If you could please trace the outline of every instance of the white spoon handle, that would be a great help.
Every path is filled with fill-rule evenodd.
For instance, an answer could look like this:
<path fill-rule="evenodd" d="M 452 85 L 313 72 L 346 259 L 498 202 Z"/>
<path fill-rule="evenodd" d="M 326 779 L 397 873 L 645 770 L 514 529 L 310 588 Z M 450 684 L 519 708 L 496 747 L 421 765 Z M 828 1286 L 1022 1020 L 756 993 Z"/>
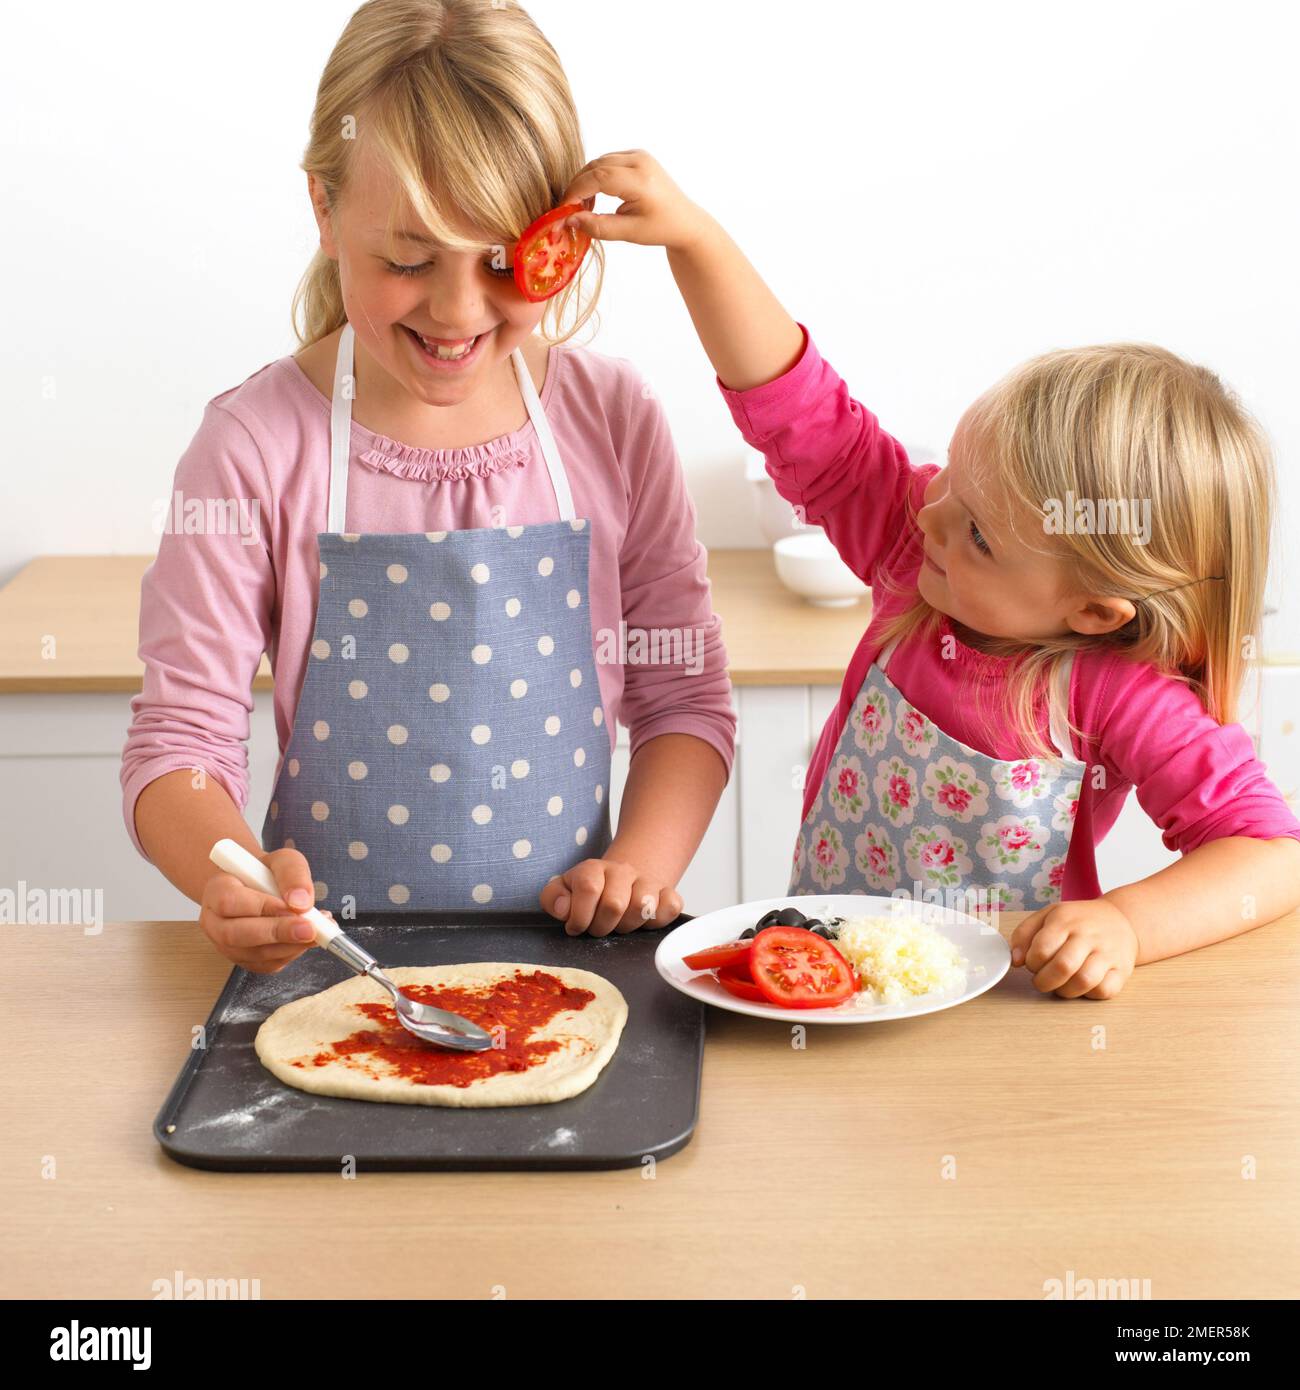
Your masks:
<path fill-rule="evenodd" d="M 245 885 L 279 899 L 284 898 L 268 867 L 245 848 L 232 839 L 223 838 L 213 846 L 209 857 L 218 867 L 238 878 Z M 290 909 L 294 913 L 301 916 L 314 928 L 316 945 L 328 949 L 331 942 L 343 934 L 338 926 L 315 907 L 306 910 Z"/>

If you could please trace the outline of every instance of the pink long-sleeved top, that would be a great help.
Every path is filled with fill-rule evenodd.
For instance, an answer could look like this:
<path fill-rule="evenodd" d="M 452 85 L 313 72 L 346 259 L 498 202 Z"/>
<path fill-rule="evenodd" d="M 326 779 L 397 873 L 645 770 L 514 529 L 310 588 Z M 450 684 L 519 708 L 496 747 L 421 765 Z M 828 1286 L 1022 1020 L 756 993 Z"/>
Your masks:
<path fill-rule="evenodd" d="M 247 751 L 252 681 L 264 650 L 275 673 L 274 708 L 281 760 L 291 733 L 313 632 L 319 584 L 318 532 L 326 530 L 330 405 L 291 356 L 284 356 L 212 400 L 175 473 L 171 524 L 142 583 L 139 654 L 146 667 L 121 765 L 124 819 L 133 842 L 147 860 L 135 828 L 134 805 L 145 785 L 172 770 L 201 768 L 217 780 L 242 812 L 248 800 Z M 570 481 L 576 515 L 591 520 L 590 609 L 597 670 L 612 748 L 617 718 L 628 727 L 631 755 L 649 738 L 670 732 L 688 733 L 713 745 L 731 774 L 736 723 L 719 620 L 712 610 L 706 552 L 695 537 L 696 515 L 662 408 L 631 363 L 583 348 L 551 347 L 540 397 Z M 476 446 L 436 450 L 413 448 L 352 421 L 346 526 L 350 533 L 412 533 L 558 521 L 555 495 L 531 420 L 514 432 Z M 653 665 L 618 634 L 670 628 L 684 635 L 677 648 L 659 645 Z M 187 515 L 224 509 L 227 519 L 191 535 Z"/>
<path fill-rule="evenodd" d="M 1070 718 L 1089 735 L 1086 746 L 1071 750 L 1087 764 L 1064 874 L 1062 900 L 1100 897 L 1094 850 L 1114 823 L 1132 787 L 1144 811 L 1161 827 L 1166 848 L 1184 853 L 1224 836 L 1300 839 L 1300 824 L 1256 757 L 1251 739 L 1239 724 L 1218 725 L 1187 686 L 1110 648 L 1076 653 L 1070 687 Z M 883 645 L 876 634 L 885 620 L 913 601 L 922 557 L 922 533 L 910 513 L 921 510 L 924 491 L 939 465 L 912 466 L 901 444 L 881 429 L 875 416 L 852 398 L 845 383 L 818 352 L 805 327 L 803 354 L 784 376 L 749 390 L 733 391 L 714 378 L 744 438 L 762 453 L 779 494 L 822 527 L 848 566 L 870 586 L 886 574 L 905 592 L 898 598 L 883 586 L 873 589 L 873 615 L 848 667 L 836 707 L 822 730 L 807 776 L 803 814 L 810 808 L 862 682 Z M 959 642 L 945 616 L 941 630 L 957 658 L 942 659 L 938 643 L 902 640 L 890 660 L 889 677 L 911 703 L 951 736 L 995 758 L 1015 758 L 1024 752 L 1008 726 L 987 728 L 970 695 L 975 683 L 1000 681 L 1011 659 L 991 656 Z M 1098 765 L 1106 770 L 1101 789 L 1093 786 Z M 1046 737 L 1048 720 L 1044 703 L 1041 728 Z"/>

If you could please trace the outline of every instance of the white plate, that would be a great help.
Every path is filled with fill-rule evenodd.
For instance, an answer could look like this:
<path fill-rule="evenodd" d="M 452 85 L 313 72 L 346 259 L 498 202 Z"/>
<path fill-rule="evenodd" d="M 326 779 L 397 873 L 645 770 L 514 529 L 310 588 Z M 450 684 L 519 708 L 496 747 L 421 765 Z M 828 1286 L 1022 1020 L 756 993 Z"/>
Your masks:
<path fill-rule="evenodd" d="M 699 917 L 671 931 L 659 943 L 654 961 L 661 976 L 679 991 L 717 1007 L 752 1016 L 799 1023 L 853 1024 L 914 1017 L 950 1008 L 986 992 L 1005 975 L 1010 966 L 1010 949 L 997 929 L 963 912 L 910 899 L 831 894 L 773 898 L 729 907 Z M 728 993 L 711 975 L 693 972 L 683 964 L 683 956 L 736 939 L 770 909 L 795 906 L 807 917 L 901 915 L 922 919 L 955 944 L 967 961 L 965 987 L 946 991 L 937 991 L 894 1005 L 848 1001 L 832 1008 L 790 1009 L 742 999 Z"/>

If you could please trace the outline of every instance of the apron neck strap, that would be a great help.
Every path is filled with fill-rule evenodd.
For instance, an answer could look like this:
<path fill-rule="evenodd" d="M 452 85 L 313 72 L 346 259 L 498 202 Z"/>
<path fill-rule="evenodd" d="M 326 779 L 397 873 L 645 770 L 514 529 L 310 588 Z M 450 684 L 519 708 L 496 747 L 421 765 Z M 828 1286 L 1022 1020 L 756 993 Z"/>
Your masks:
<path fill-rule="evenodd" d="M 1059 757 L 1066 761 L 1075 761 L 1068 724 L 1071 675 L 1075 654 L 1071 651 L 1059 662 L 1049 694 L 1049 731 L 1051 740 Z M 898 644 L 899 639 L 895 638 L 884 646 L 877 654 L 874 662 L 882 672 L 887 672 L 888 662 Z"/>
<path fill-rule="evenodd" d="M 345 322 L 338 342 L 331 409 L 330 472 L 326 531 L 341 534 L 345 529 L 349 462 L 351 450 L 352 403 L 355 393 L 354 354 L 354 330 L 350 322 Z M 538 439 L 556 497 L 560 520 L 574 520 L 572 494 L 561 457 L 521 350 L 517 348 L 511 354 L 520 391 Z"/>
<path fill-rule="evenodd" d="M 354 331 L 350 323 L 345 322 L 338 343 L 332 396 L 330 449 L 331 461 L 326 532 L 341 533 L 345 528 L 352 411 L 352 400 L 355 393 L 354 356 Z"/>
<path fill-rule="evenodd" d="M 1075 761 L 1068 725 L 1068 713 L 1070 705 L 1071 675 L 1075 653 L 1071 651 L 1058 663 L 1049 700 L 1050 736 L 1060 757 L 1067 761 Z"/>
<path fill-rule="evenodd" d="M 511 354 L 520 390 L 539 441 L 555 495 L 560 521 L 573 521 L 575 517 L 572 494 L 562 460 L 530 373 L 520 349 L 516 348 Z"/>

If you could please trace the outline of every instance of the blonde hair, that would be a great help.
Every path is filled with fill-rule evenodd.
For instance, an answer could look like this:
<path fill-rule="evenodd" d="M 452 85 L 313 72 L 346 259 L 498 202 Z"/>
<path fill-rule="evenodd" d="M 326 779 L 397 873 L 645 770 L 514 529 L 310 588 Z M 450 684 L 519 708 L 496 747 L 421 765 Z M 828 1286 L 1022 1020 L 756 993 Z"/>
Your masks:
<path fill-rule="evenodd" d="M 1002 711 L 1033 753 L 1051 756 L 1040 735 L 1039 700 L 1055 689 L 1065 656 L 1074 651 L 1113 648 L 1189 686 L 1220 725 L 1236 721 L 1241 689 L 1260 634 L 1276 488 L 1270 447 L 1261 427 L 1215 373 L 1152 344 L 1120 343 L 1048 352 L 1018 366 L 975 402 L 963 418 L 963 452 L 968 447 L 976 478 L 996 473 L 1007 497 L 1019 499 L 1034 531 L 1020 540 L 1061 563 L 1062 594 L 1122 596 L 1135 601 L 1136 616 L 1121 628 L 1103 635 L 1072 634 L 1044 640 L 991 639 L 982 649 L 1015 660 L 1008 669 Z M 1150 535 L 1144 542 L 1132 527 L 1048 530 L 1049 509 L 1073 496 L 1098 505 L 1149 499 Z M 915 602 L 880 625 L 881 642 L 913 633 L 934 640 L 943 617 L 912 588 L 885 581 L 884 586 Z M 973 701 L 983 708 L 977 681 Z M 1084 739 L 1091 733 L 1068 723 Z"/>
<path fill-rule="evenodd" d="M 320 79 L 302 169 L 320 180 L 331 210 L 345 198 L 352 159 L 360 142 L 393 174 L 398 187 L 388 220 L 389 246 L 404 197 L 431 237 L 458 250 L 476 247 L 454 231 L 445 214 L 451 209 L 504 244 L 516 239 L 537 216 L 557 205 L 584 161 L 579 123 L 568 83 L 556 52 L 523 9 L 507 0 L 370 0 L 353 14 L 331 54 Z M 305 347 L 335 331 L 345 320 L 337 263 L 318 248 L 294 295 L 291 318 L 298 342 Z M 595 241 L 580 275 L 545 307 L 541 335 L 550 343 L 564 342 L 591 318 L 603 275 L 603 248 Z M 584 300 L 582 289 L 595 265 L 595 286 Z"/>

